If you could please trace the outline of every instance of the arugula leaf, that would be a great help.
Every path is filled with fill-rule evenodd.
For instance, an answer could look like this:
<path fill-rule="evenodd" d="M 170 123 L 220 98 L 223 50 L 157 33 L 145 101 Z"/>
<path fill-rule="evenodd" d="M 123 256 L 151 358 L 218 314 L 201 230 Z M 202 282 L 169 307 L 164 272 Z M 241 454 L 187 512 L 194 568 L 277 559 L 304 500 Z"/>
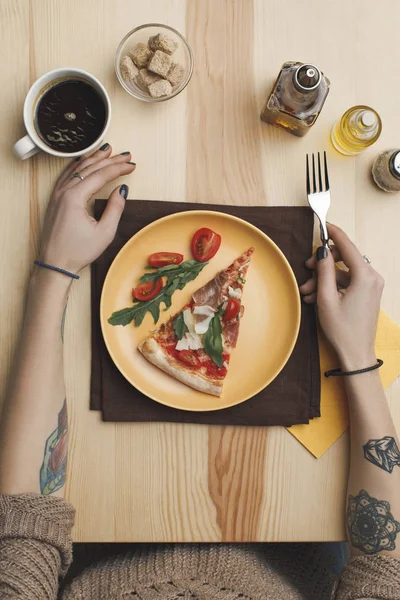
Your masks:
<path fill-rule="evenodd" d="M 166 286 L 166 292 L 165 290 L 166 295 L 172 296 L 172 295 L 179 287 L 180 283 L 178 278 L 175 278 L 171 283 L 171 284 Z"/>
<path fill-rule="evenodd" d="M 177 315 L 173 322 L 173 326 L 175 333 L 179 340 L 181 340 L 188 329 L 185 323 L 183 314 L 182 312 Z"/>
<path fill-rule="evenodd" d="M 119 325 L 125 326 L 129 324 L 133 320 L 134 316 L 134 312 L 136 308 L 138 303 L 136 303 L 129 307 L 125 308 L 118 311 L 113 312 L 111 316 L 108 320 L 108 323 L 114 326 Z"/>
<path fill-rule="evenodd" d="M 223 350 L 222 335 L 222 328 L 220 318 L 216 312 L 211 320 L 207 331 L 204 335 L 203 340 L 204 348 L 206 353 L 213 361 L 218 367 L 221 367 L 223 363 L 223 358 L 222 354 Z"/>
<path fill-rule="evenodd" d="M 194 280 L 207 263 L 203 263 L 193 260 L 177 265 L 169 265 L 158 269 L 154 272 L 143 275 L 139 281 L 152 281 L 158 279 L 163 276 L 167 276 L 167 282 L 157 296 L 150 300 L 144 301 L 134 301 L 133 305 L 118 311 L 114 312 L 108 320 L 108 323 L 114 326 L 120 325 L 125 326 L 134 321 L 137 327 L 141 324 L 147 312 L 151 313 L 153 317 L 154 323 L 158 322 L 160 315 L 160 305 L 162 302 L 165 306 L 164 311 L 171 307 L 173 293 L 178 289 L 182 290 L 188 282 Z"/>
<path fill-rule="evenodd" d="M 139 326 L 142 322 L 147 312 L 151 313 L 156 324 L 160 315 L 160 305 L 162 301 L 165 305 L 167 310 L 171 305 L 171 297 L 165 294 L 164 287 L 157 296 L 150 300 L 146 301 L 142 301 L 135 303 L 130 307 L 114 312 L 108 320 L 108 323 L 114 326 L 120 325 L 125 326 L 132 322 L 134 320 L 136 326 Z"/>
<path fill-rule="evenodd" d="M 152 281 L 156 280 L 164 276 L 168 277 L 168 281 L 178 276 L 184 280 L 188 277 L 191 277 L 186 281 L 191 281 L 194 277 L 191 276 L 194 271 L 197 275 L 208 262 L 203 263 L 195 260 L 188 260 L 178 265 L 174 264 L 163 266 L 149 273 L 145 273 L 139 280 L 140 283 Z"/>

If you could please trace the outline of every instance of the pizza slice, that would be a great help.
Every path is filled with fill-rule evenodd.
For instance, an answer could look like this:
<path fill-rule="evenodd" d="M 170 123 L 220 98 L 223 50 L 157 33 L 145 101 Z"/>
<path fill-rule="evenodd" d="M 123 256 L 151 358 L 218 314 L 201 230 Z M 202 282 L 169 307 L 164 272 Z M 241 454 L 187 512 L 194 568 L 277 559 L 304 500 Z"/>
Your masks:
<path fill-rule="evenodd" d="M 221 271 L 205 285 L 194 293 L 190 302 L 178 313 L 157 329 L 139 345 L 138 349 L 147 360 L 176 379 L 193 388 L 205 393 L 217 396 L 221 396 L 224 380 L 227 374 L 231 352 L 237 342 L 240 323 L 244 310 L 241 300 L 246 275 L 254 248 L 250 248 L 225 269 Z"/>

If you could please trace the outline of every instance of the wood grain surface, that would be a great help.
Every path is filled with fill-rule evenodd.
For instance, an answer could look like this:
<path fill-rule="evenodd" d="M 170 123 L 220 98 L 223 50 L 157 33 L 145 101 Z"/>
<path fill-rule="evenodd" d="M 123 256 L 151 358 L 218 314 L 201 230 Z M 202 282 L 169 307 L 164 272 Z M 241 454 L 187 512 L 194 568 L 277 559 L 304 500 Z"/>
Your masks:
<path fill-rule="evenodd" d="M 53 182 L 66 163 L 42 153 L 22 163 L 12 156 L 12 144 L 24 134 L 22 107 L 27 90 L 37 77 L 55 67 L 72 66 L 90 71 L 104 83 L 112 98 L 113 118 L 108 139 L 116 152 L 130 150 L 138 170 L 126 179 L 132 198 L 262 205 L 301 205 L 305 203 L 304 153 L 327 148 L 332 186 L 330 220 L 344 227 L 387 280 L 382 307 L 396 320 L 400 322 L 400 285 L 398 275 L 400 196 L 384 194 L 374 186 L 369 175 L 372 162 L 379 150 L 400 146 L 399 91 L 396 64 L 400 5 L 397 0 L 364 3 L 359 0 L 280 0 L 146 0 L 0 0 L 1 88 L 0 183 L 1 187 L 0 254 L 0 295 L 1 317 L 0 390 L 3 399 L 21 325 L 27 278 L 39 247 L 41 226 Z M 77 507 L 77 519 L 73 534 L 75 541 L 248 541 L 344 540 L 343 514 L 348 461 L 348 437 L 345 433 L 318 462 L 283 428 L 206 427 L 194 425 L 103 423 L 99 413 L 89 411 L 90 341 L 90 277 L 87 269 L 73 289 L 67 312 L 65 350 L 66 380 L 70 419 L 70 454 L 66 496 Z M 114 53 L 121 39 L 131 28 L 146 22 L 167 23 L 185 34 L 195 54 L 195 71 L 190 85 L 177 99 L 153 106 L 137 102 L 120 87 L 113 70 Z M 301 140 L 260 122 L 259 113 L 282 63 L 288 60 L 314 61 L 332 81 L 331 91 L 319 120 L 307 136 Z M 345 158 L 334 151 L 329 142 L 330 126 L 347 108 L 358 103 L 372 104 L 383 117 L 383 134 L 376 145 L 357 158 Z M 396 381 L 386 394 L 396 423 L 400 429 L 400 383 Z"/>

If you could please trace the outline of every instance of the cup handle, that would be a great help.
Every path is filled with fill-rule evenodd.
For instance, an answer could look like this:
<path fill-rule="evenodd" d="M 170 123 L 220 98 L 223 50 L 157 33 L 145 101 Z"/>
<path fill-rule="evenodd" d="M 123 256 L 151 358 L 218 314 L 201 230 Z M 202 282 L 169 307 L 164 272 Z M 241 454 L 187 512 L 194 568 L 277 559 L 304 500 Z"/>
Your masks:
<path fill-rule="evenodd" d="M 16 157 L 22 160 L 24 160 L 32 156 L 37 153 L 40 149 L 34 142 L 30 136 L 26 135 L 14 144 L 13 151 Z"/>

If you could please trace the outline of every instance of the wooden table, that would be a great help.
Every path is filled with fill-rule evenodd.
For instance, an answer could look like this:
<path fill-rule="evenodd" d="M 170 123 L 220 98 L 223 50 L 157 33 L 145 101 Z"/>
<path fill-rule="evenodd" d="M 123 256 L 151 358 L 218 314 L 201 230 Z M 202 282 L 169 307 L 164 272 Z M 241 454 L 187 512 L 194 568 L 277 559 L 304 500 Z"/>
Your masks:
<path fill-rule="evenodd" d="M 126 180 L 132 198 L 263 205 L 305 204 L 304 153 L 328 148 L 333 200 L 329 219 L 345 228 L 387 280 L 383 306 L 392 317 L 400 322 L 399 243 L 400 197 L 381 193 L 371 182 L 369 173 L 373 158 L 380 150 L 400 145 L 398 58 L 398 27 L 400 8 L 398 0 L 380 2 L 300 0 L 146 0 L 0 0 L 1 90 L 0 184 L 2 191 L 0 231 L 1 331 L 0 383 L 4 392 L 21 323 L 25 288 L 31 264 L 37 253 L 41 226 L 52 184 L 66 162 L 42 154 L 21 163 L 10 154 L 13 143 L 24 134 L 21 106 L 31 83 L 45 71 L 62 66 L 78 66 L 98 76 L 111 94 L 114 117 L 108 139 L 116 152 L 130 150 L 138 170 Z M 77 507 L 75 541 L 239 541 L 344 540 L 343 520 L 348 457 L 348 438 L 345 434 L 318 462 L 284 428 L 245 428 L 160 424 L 104 424 L 98 412 L 89 412 L 90 338 L 90 275 L 87 269 L 73 289 L 68 309 L 65 351 L 67 392 L 70 416 L 70 453 L 66 497 Z M 194 76 L 187 90 L 175 99 L 152 107 L 135 101 L 120 87 L 113 70 L 114 53 L 120 40 L 129 29 L 146 22 L 168 23 L 183 33 L 193 47 L 196 64 Z M 298 139 L 260 122 L 259 112 L 283 61 L 298 60 L 316 62 L 332 81 L 331 93 L 316 125 L 306 138 Z M 377 145 L 357 158 L 344 158 L 331 148 L 328 133 L 333 122 L 350 106 L 360 103 L 370 104 L 380 112 L 385 127 Z M 387 393 L 395 421 L 400 428 L 400 384 L 398 380 Z"/>

